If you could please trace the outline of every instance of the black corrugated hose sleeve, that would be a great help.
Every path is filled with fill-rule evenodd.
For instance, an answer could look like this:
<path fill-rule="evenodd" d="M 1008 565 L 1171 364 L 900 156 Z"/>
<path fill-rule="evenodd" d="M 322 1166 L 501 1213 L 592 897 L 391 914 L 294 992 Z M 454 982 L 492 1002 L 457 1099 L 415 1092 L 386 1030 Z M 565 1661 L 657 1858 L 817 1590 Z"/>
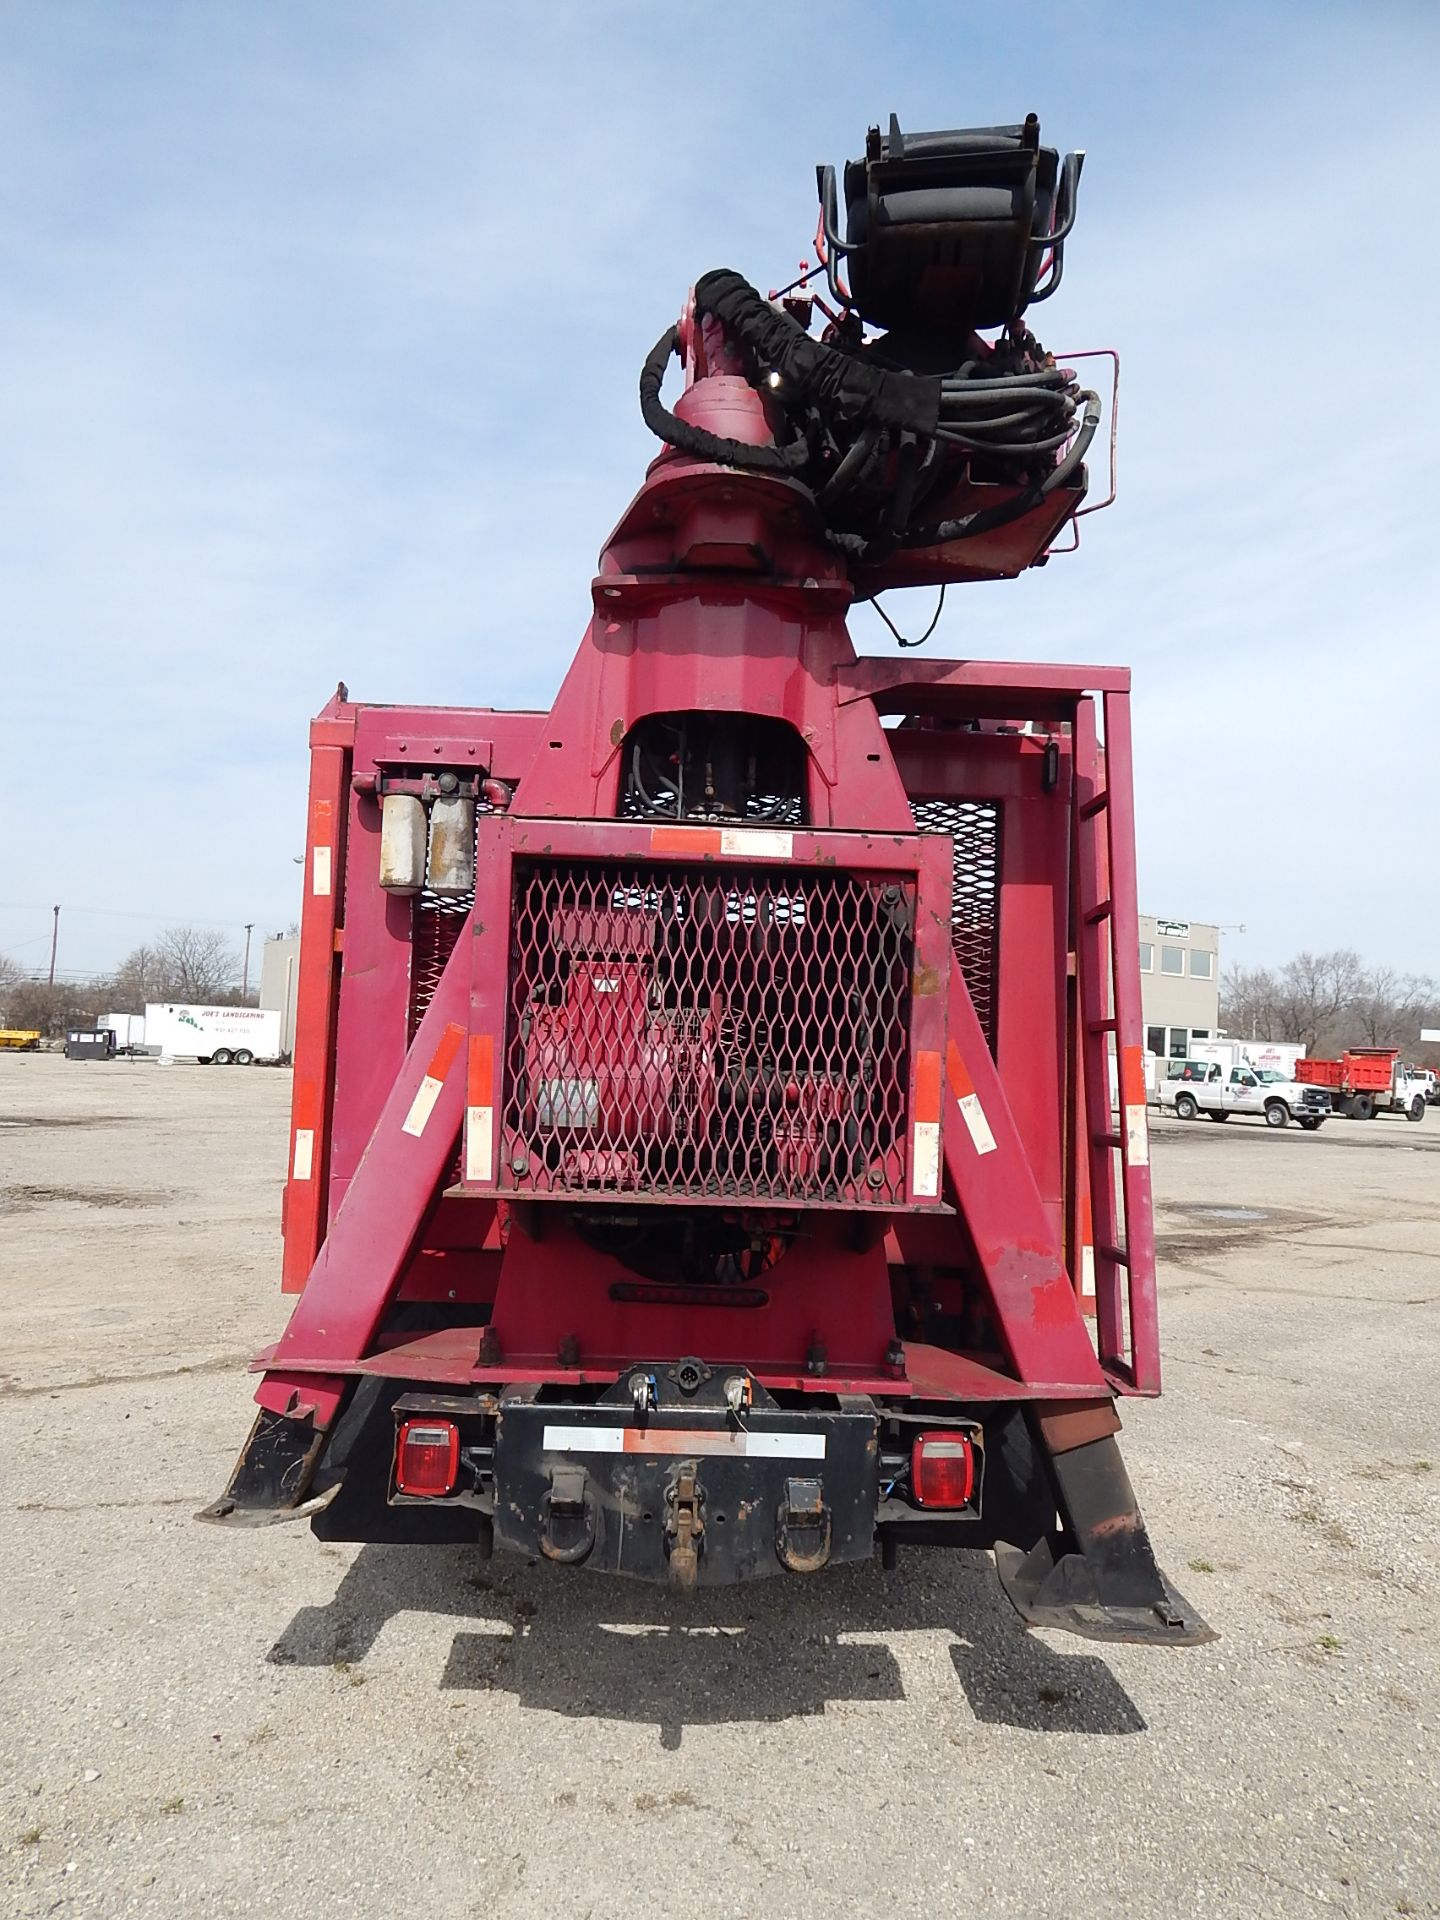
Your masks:
<path fill-rule="evenodd" d="M 793 441 L 784 447 L 752 445 L 725 438 L 681 420 L 665 408 L 659 396 L 669 358 L 679 347 L 679 330 L 672 327 L 656 344 L 644 364 L 639 384 L 641 411 L 646 424 L 659 439 L 700 460 L 755 471 L 791 473 L 808 462 L 809 448 L 803 440 Z"/>
<path fill-rule="evenodd" d="M 788 408 L 803 400 L 827 422 L 854 432 L 871 424 L 932 437 L 939 425 L 941 378 L 885 370 L 811 338 L 797 321 L 775 308 L 736 272 L 721 269 L 706 273 L 695 285 L 696 308 L 715 317 L 730 338 L 744 345 L 755 364 L 780 374 L 779 396 Z"/>

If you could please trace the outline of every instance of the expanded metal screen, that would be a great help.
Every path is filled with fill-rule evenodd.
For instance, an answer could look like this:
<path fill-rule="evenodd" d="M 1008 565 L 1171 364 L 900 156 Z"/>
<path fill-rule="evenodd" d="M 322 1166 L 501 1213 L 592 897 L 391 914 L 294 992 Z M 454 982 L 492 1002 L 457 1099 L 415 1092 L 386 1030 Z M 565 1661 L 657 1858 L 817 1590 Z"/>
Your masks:
<path fill-rule="evenodd" d="M 910 805 L 919 832 L 952 835 L 954 843 L 951 924 L 952 944 L 989 1048 L 994 1051 L 997 1013 L 999 846 L 999 806 L 997 802 L 941 799 L 913 799 Z"/>
<path fill-rule="evenodd" d="M 456 897 L 440 897 L 426 890 L 416 898 L 412 942 L 409 1018 L 409 1038 L 413 1037 L 437 987 L 445 966 L 460 935 L 473 902 L 473 894 Z"/>
<path fill-rule="evenodd" d="M 407 1038 L 413 1039 L 473 905 L 473 890 L 457 896 L 443 896 L 426 889 L 416 897 L 413 925 Z M 494 810 L 483 800 L 476 803 L 477 820 Z"/>
<path fill-rule="evenodd" d="M 501 1147 L 501 1183 L 515 1192 L 791 1203 L 835 1199 L 853 1205 L 890 1206 L 905 1200 L 907 1060 L 914 909 L 914 884 L 844 872 L 546 862 L 516 868 Z"/>

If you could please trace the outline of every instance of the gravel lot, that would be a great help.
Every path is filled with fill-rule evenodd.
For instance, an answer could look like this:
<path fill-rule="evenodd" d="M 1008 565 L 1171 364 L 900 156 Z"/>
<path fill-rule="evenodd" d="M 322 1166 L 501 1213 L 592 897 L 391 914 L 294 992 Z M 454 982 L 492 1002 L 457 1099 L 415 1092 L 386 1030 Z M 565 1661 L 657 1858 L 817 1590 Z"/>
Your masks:
<path fill-rule="evenodd" d="M 1126 1410 L 1126 1455 L 1165 1566 L 1223 1635 L 1212 1648 L 1161 1653 L 1024 1632 L 999 1592 L 988 1557 L 909 1550 L 891 1576 L 874 1567 L 672 1604 L 663 1594 L 451 1549 L 322 1548 L 303 1526 L 235 1534 L 194 1525 L 191 1513 L 220 1490 L 250 1417 L 245 1361 L 284 1320 L 276 1283 L 288 1075 L 0 1055 L 0 1881 L 8 1914 L 369 1916 L 616 1915 L 629 1910 L 777 1916 L 826 1913 L 1185 1915 L 1440 1914 L 1440 1258 L 1440 1112 L 1423 1124 L 1332 1122 L 1317 1135 L 1161 1121 L 1154 1126 L 1168 1394 Z"/>

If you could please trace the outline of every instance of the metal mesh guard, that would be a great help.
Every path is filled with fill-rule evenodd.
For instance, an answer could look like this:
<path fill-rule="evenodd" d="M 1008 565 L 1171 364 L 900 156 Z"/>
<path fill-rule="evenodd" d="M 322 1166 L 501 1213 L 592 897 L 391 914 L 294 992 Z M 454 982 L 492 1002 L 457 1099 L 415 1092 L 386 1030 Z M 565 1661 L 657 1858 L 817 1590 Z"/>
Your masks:
<path fill-rule="evenodd" d="M 914 885 L 838 871 L 724 871 L 712 867 L 545 863 L 516 868 L 500 1180 L 513 1192 L 885 1206 L 904 1202 L 909 995 L 913 962 Z"/>
<path fill-rule="evenodd" d="M 996 1036 L 998 953 L 999 806 L 996 802 L 914 798 L 911 809 L 919 832 L 952 835 L 954 844 L 952 883 L 951 941 L 983 1033 L 993 1054 Z"/>

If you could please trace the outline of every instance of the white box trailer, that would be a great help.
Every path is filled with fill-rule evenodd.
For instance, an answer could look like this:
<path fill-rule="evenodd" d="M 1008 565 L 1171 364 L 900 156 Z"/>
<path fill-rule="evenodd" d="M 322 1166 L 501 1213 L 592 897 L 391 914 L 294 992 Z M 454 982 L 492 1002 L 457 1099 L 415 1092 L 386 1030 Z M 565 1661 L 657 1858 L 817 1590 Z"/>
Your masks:
<path fill-rule="evenodd" d="M 97 1030 L 110 1029 L 115 1035 L 115 1047 L 117 1052 L 135 1052 L 145 1046 L 145 1020 L 143 1015 L 124 1013 L 106 1013 L 98 1018 L 96 1024 Z"/>
<path fill-rule="evenodd" d="M 168 1003 L 147 1005 L 145 1016 L 145 1043 L 150 1050 L 158 1049 L 162 1059 L 188 1059 L 217 1064 L 247 1064 L 278 1061 L 281 1053 L 281 1014 L 277 1010 L 246 1007 L 219 1007 Z"/>
<path fill-rule="evenodd" d="M 1226 1038 L 1212 1041 L 1192 1040 L 1188 1058 L 1219 1063 L 1228 1068 L 1246 1065 L 1258 1071 L 1279 1073 L 1288 1081 L 1293 1079 L 1295 1062 L 1307 1056 L 1304 1044 L 1249 1039 Z"/>

